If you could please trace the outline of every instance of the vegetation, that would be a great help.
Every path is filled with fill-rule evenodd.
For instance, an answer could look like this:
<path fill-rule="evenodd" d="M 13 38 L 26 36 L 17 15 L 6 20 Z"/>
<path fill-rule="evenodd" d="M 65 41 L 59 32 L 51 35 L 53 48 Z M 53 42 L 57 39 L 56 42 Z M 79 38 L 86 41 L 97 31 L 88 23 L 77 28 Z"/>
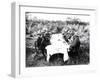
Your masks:
<path fill-rule="evenodd" d="M 89 38 L 90 40 L 89 35 L 90 37 L 89 28 L 89 22 L 86 22 L 82 21 L 78 18 L 73 18 L 75 19 L 70 18 L 66 18 L 66 21 L 59 21 L 61 20 L 57 21 L 59 20 L 55 21 L 43 20 L 36 18 L 36 17 L 32 19 L 28 19 L 28 16 L 26 16 L 26 66 L 28 67 L 43 66 L 62 65 L 71 65 L 84 64 L 88 64 L 89 62 L 89 47 L 90 43 Z M 61 29 L 59 31 L 64 34 L 71 36 L 71 34 L 78 35 L 81 43 L 79 51 L 80 53 L 79 57 L 80 56 L 81 57 L 74 59 L 69 59 L 68 61 L 64 62 L 62 62 L 64 61 L 60 59 L 56 59 L 53 63 L 50 63 L 46 62 L 41 52 L 39 53 L 41 54 L 37 54 L 35 48 L 35 42 L 39 36 L 40 34 L 44 34 L 48 32 L 52 34 L 52 33 L 56 33 L 57 32 L 57 28 Z"/>

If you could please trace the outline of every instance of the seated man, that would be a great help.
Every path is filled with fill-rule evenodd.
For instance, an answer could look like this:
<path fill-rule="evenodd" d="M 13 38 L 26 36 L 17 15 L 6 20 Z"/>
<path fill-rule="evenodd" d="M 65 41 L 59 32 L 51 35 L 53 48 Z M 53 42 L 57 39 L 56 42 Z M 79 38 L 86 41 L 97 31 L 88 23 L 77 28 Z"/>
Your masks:
<path fill-rule="evenodd" d="M 79 36 L 75 35 L 74 37 L 73 35 L 73 40 L 70 46 L 70 51 L 68 53 L 69 57 L 74 58 L 78 57 L 79 55 L 80 42 Z"/>
<path fill-rule="evenodd" d="M 46 61 L 46 51 L 45 47 L 48 45 L 50 45 L 49 37 L 50 39 L 50 37 L 48 33 L 47 34 L 39 36 L 36 42 L 35 43 L 35 47 L 36 51 L 38 54 L 42 53 L 42 54 Z"/>
<path fill-rule="evenodd" d="M 62 34 L 60 33 L 58 34 L 54 34 L 52 35 L 50 40 L 51 44 L 52 45 L 48 45 L 46 48 L 47 52 L 47 61 L 49 61 L 50 55 L 51 55 L 55 54 L 60 53 L 64 54 L 64 61 L 68 60 L 69 56 L 68 58 L 68 53 L 67 49 L 69 49 L 69 47 L 70 47 L 64 39 Z"/>

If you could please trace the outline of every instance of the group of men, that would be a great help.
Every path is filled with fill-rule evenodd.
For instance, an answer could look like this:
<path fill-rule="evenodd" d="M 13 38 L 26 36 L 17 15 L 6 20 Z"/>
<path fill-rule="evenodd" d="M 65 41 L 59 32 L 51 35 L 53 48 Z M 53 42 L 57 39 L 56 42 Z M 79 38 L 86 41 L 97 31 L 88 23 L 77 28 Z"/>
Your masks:
<path fill-rule="evenodd" d="M 70 58 L 72 57 L 73 58 L 77 56 L 78 56 L 78 50 L 80 46 L 80 43 L 79 36 L 72 34 L 74 35 L 70 35 L 70 37 L 67 37 L 67 34 L 57 33 L 51 34 L 47 33 L 44 35 L 40 35 L 37 40 L 35 45 L 37 52 L 38 53 L 42 53 L 46 61 L 49 62 L 51 56 L 53 56 L 55 54 L 59 54 L 60 53 L 64 55 L 63 60 L 66 61 Z"/>

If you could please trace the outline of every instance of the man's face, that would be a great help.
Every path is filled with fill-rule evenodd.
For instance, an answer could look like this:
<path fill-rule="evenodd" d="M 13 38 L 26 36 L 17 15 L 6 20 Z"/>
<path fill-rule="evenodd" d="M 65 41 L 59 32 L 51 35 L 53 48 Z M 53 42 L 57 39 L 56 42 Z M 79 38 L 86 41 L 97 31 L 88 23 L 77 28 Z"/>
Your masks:
<path fill-rule="evenodd" d="M 68 34 L 65 34 L 66 39 L 70 39 L 71 38 L 71 34 L 67 33 Z"/>

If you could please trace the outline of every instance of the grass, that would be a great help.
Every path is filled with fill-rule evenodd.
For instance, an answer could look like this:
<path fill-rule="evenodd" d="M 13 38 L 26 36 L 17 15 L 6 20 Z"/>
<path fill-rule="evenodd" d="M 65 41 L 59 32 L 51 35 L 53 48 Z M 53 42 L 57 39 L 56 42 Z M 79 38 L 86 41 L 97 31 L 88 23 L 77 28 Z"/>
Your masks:
<path fill-rule="evenodd" d="M 26 67 L 32 67 L 45 66 L 57 66 L 70 65 L 78 65 L 85 64 L 89 64 L 89 54 L 90 56 L 89 52 L 89 48 L 86 48 L 89 46 L 86 44 L 83 45 L 82 43 L 81 46 L 79 49 L 79 56 L 75 58 L 71 58 L 67 61 L 64 62 L 62 59 L 62 58 L 57 57 L 59 58 L 54 57 L 56 58 L 53 62 L 49 62 L 45 61 L 45 59 L 43 55 L 41 54 L 43 53 L 38 53 L 38 55 L 35 51 L 35 49 L 31 48 L 26 48 L 26 55 L 27 53 L 26 60 Z M 51 59 L 53 57 L 52 55 Z"/>

